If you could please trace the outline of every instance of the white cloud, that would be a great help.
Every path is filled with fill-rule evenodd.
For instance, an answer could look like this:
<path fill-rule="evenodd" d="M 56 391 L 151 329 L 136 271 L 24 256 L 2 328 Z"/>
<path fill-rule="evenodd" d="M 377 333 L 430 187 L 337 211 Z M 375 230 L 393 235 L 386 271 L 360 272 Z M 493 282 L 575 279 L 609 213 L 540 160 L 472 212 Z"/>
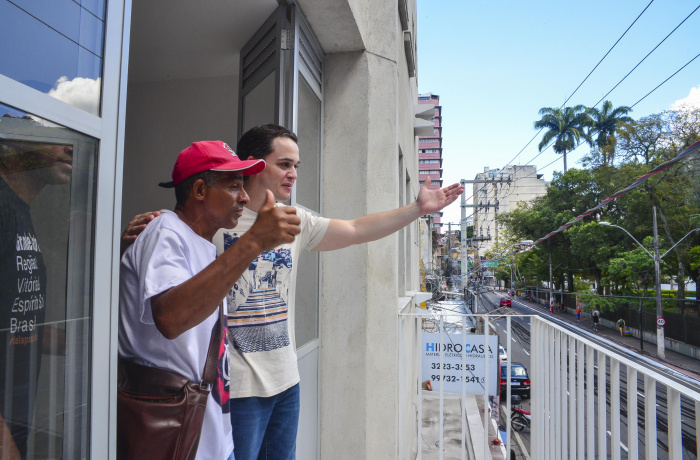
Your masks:
<path fill-rule="evenodd" d="M 99 115 L 99 106 L 101 86 L 101 79 L 93 79 L 78 77 L 71 80 L 64 76 L 58 79 L 54 87 L 48 94 L 53 97 L 95 115 Z"/>
<path fill-rule="evenodd" d="M 672 109 L 689 108 L 700 108 L 700 84 L 699 86 L 691 88 L 689 95 L 685 98 L 675 101 L 672 105 Z"/>

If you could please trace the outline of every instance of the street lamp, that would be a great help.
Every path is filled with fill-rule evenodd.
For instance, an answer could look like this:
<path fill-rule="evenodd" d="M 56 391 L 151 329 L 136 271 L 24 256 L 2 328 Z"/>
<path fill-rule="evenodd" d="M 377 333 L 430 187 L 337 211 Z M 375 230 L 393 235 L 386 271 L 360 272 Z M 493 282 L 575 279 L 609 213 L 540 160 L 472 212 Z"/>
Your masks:
<path fill-rule="evenodd" d="M 658 231 L 657 227 L 656 208 L 653 206 L 653 221 L 654 253 L 649 252 L 641 243 L 624 228 L 604 221 L 599 222 L 600 225 L 619 228 L 629 235 L 654 261 L 655 272 L 656 305 L 657 321 L 657 353 L 660 358 L 665 358 L 665 342 L 663 326 L 660 326 L 658 319 L 663 318 L 663 314 L 661 296 L 661 286 L 660 263 L 661 259 L 677 246 L 681 242 L 692 233 L 700 230 L 700 228 L 696 228 L 690 231 L 667 251 L 663 255 L 659 255 Z M 640 335 L 644 334 L 640 324 Z"/>

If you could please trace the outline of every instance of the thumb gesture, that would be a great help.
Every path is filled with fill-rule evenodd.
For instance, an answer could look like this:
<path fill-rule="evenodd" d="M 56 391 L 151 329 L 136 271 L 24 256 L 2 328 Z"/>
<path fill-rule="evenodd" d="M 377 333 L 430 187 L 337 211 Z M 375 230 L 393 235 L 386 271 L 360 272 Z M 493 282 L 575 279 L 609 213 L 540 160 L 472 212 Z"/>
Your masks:
<path fill-rule="evenodd" d="M 259 213 L 262 213 L 274 208 L 275 206 L 275 201 L 273 193 L 269 189 L 265 191 L 266 195 L 266 198 L 264 202 L 262 207 L 260 208 Z"/>
<path fill-rule="evenodd" d="M 281 244 L 294 242 L 294 236 L 300 233 L 300 219 L 296 214 L 296 208 L 289 206 L 275 206 L 274 194 L 269 190 L 266 190 L 266 198 L 263 206 L 259 209 L 256 221 L 247 234 L 256 238 L 264 250 L 271 249 Z"/>

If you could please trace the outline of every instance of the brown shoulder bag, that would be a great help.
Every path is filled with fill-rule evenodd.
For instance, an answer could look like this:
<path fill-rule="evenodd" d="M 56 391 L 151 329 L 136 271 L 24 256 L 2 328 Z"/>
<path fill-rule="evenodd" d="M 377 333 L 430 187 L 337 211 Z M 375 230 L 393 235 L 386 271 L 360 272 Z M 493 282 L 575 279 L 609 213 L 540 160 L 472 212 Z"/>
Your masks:
<path fill-rule="evenodd" d="M 117 426 L 117 460 L 147 459 L 152 460 L 193 460 L 196 456 L 207 400 L 216 376 L 218 356 L 222 339 L 223 307 L 219 305 L 219 319 L 212 333 L 204 370 L 202 382 L 194 382 L 174 372 L 142 365 L 120 358 L 118 362 Z"/>

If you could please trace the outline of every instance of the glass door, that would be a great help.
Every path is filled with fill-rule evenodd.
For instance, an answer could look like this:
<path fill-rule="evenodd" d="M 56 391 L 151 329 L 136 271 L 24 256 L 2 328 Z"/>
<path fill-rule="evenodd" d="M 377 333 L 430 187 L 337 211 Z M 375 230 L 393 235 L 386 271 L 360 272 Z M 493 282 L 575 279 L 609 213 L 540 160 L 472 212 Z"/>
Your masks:
<path fill-rule="evenodd" d="M 292 203 L 314 213 L 322 213 L 321 178 L 323 110 L 323 72 L 324 54 L 310 26 L 299 9 L 295 7 L 293 16 L 294 24 L 294 54 L 291 128 L 297 134 L 300 153 L 300 164 L 297 181 L 292 196 Z M 297 457 L 302 458 L 319 458 L 319 409 L 320 319 L 321 261 L 319 252 L 303 251 L 299 262 L 302 269 L 297 276 L 295 332 L 299 367 L 301 378 L 301 407 L 299 433 L 297 440 Z"/>
<path fill-rule="evenodd" d="M 289 126 L 288 103 L 291 85 L 288 68 L 291 63 L 291 38 L 290 21 L 291 9 L 282 5 L 270 17 L 241 50 L 239 90 L 239 115 L 238 138 L 251 127 L 267 123 L 274 123 L 284 126 Z"/>
<path fill-rule="evenodd" d="M 296 183 L 291 195 L 291 204 L 302 207 L 317 215 L 322 210 L 321 187 L 322 132 L 323 114 L 323 68 L 324 54 L 311 28 L 296 4 L 279 7 L 256 33 L 241 51 L 239 94 L 239 137 L 251 127 L 267 123 L 275 123 L 289 128 L 297 134 L 301 162 Z M 299 432 L 297 439 L 297 457 L 313 459 L 319 456 L 318 413 L 320 296 L 321 278 L 320 255 L 315 252 L 303 251 L 299 258 L 295 291 L 295 310 L 291 325 L 294 329 L 298 363 L 301 380 L 301 406 Z"/>

